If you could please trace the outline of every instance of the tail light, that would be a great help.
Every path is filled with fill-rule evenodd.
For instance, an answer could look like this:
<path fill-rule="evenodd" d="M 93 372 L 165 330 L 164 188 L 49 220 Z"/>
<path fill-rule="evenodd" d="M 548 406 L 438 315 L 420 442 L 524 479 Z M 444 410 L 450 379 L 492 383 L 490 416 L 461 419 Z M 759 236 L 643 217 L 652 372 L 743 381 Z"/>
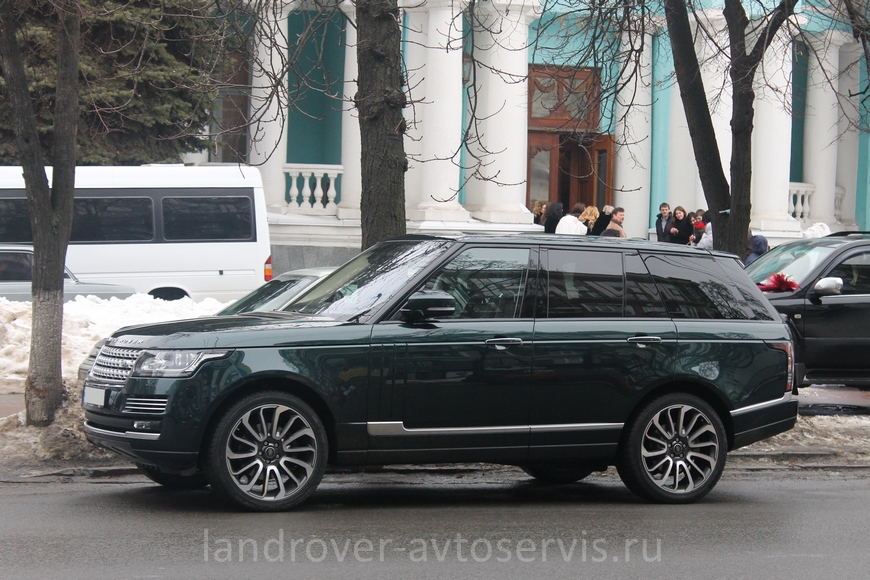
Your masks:
<path fill-rule="evenodd" d="M 786 392 L 792 391 L 794 380 L 794 364 L 793 343 L 790 341 L 766 341 L 766 344 L 771 348 L 784 351 L 787 356 L 788 371 L 787 376 Z"/>
<path fill-rule="evenodd" d="M 273 278 L 272 260 L 271 256 L 269 256 L 266 261 L 264 265 L 264 281 L 269 281 Z"/>

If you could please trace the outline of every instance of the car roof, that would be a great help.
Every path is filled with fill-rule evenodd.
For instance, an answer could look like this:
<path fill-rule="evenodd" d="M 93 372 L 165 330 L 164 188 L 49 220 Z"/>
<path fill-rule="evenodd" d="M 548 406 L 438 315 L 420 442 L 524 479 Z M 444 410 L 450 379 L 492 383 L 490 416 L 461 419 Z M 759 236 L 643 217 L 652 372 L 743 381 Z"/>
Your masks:
<path fill-rule="evenodd" d="M 589 236 L 566 234 L 523 233 L 521 234 L 477 234 L 431 235 L 412 234 L 396 237 L 386 241 L 399 240 L 443 240 L 462 243 L 503 244 L 507 245 L 518 244 L 526 245 L 530 243 L 552 246 L 560 246 L 574 248 L 606 248 L 611 249 L 616 248 L 695 255 L 699 253 L 726 256 L 734 259 L 734 254 L 725 252 L 708 250 L 686 245 L 652 241 L 641 238 L 624 238 Z"/>

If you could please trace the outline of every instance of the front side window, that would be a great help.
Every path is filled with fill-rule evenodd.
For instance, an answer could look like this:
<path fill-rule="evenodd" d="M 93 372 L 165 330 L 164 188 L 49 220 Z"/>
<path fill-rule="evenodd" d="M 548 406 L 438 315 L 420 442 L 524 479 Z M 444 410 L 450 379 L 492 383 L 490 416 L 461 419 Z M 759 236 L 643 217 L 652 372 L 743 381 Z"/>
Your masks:
<path fill-rule="evenodd" d="M 521 316 L 522 307 L 528 273 L 530 248 L 497 248 L 475 247 L 463 251 L 428 279 L 424 285 L 424 289 L 444 291 L 452 295 L 456 302 L 456 309 L 453 315 L 442 317 L 446 319 L 515 318 Z"/>
<path fill-rule="evenodd" d="M 622 256 L 620 252 L 608 252 L 581 250 L 551 250 L 547 251 L 548 274 L 546 316 L 553 318 L 623 317 L 624 286 Z"/>
<path fill-rule="evenodd" d="M 254 219 L 252 200 L 247 197 L 167 197 L 162 200 L 164 238 L 170 241 L 203 240 L 205 241 L 240 240 L 255 241 Z"/>
<path fill-rule="evenodd" d="M 450 243 L 442 240 L 404 241 L 380 243 L 362 253 L 324 279 L 297 301 L 290 305 L 286 310 L 311 315 L 329 317 L 338 320 L 347 320 L 360 317 L 382 305 L 404 289 L 408 282 L 427 267 L 447 249 Z"/>
<path fill-rule="evenodd" d="M 850 256 L 832 269 L 827 275 L 830 277 L 839 277 L 843 280 L 842 295 L 870 294 L 870 252 L 864 252 L 859 254 Z"/>
<path fill-rule="evenodd" d="M 13 282 L 30 281 L 32 278 L 32 254 L 20 252 L 2 252 L 0 255 L 0 282 Z"/>

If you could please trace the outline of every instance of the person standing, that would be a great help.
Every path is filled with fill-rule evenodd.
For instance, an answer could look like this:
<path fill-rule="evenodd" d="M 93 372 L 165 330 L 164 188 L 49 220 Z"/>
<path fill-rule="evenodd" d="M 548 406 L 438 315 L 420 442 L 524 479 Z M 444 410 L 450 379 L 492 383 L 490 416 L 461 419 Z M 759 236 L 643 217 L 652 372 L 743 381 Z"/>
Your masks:
<path fill-rule="evenodd" d="M 668 242 L 683 245 L 689 244 L 692 233 L 692 225 L 689 220 L 685 210 L 682 206 L 677 206 L 673 212 L 673 219 L 670 224 L 669 230 L 670 238 Z"/>
<path fill-rule="evenodd" d="M 602 210 L 592 229 L 589 231 L 590 235 L 601 235 L 604 230 L 606 229 L 610 222 L 612 216 L 613 206 L 609 205 L 605 205 Z"/>
<path fill-rule="evenodd" d="M 659 208 L 660 212 L 656 217 L 655 227 L 656 231 L 657 241 L 662 242 L 668 242 L 670 237 L 669 224 L 671 220 L 670 207 L 668 203 L 662 203 Z"/>
<path fill-rule="evenodd" d="M 578 219 L 587 229 L 587 234 L 591 236 L 591 231 L 595 225 L 596 221 L 599 217 L 599 213 L 598 209 L 594 206 L 588 206 L 578 218 Z"/>
<path fill-rule="evenodd" d="M 563 204 L 560 202 L 552 202 L 547 205 L 544 217 L 544 229 L 545 233 L 555 233 L 557 225 L 563 216 Z"/>
<path fill-rule="evenodd" d="M 576 203 L 571 214 L 567 214 L 559 220 L 554 233 L 561 234 L 584 235 L 587 233 L 587 227 L 579 221 L 579 217 L 585 209 L 585 204 L 581 203 Z"/>
<path fill-rule="evenodd" d="M 618 207 L 611 212 L 611 219 L 606 229 L 602 232 L 601 236 L 618 237 L 625 238 L 627 237 L 622 226 L 624 222 L 625 212 L 624 208 Z"/>

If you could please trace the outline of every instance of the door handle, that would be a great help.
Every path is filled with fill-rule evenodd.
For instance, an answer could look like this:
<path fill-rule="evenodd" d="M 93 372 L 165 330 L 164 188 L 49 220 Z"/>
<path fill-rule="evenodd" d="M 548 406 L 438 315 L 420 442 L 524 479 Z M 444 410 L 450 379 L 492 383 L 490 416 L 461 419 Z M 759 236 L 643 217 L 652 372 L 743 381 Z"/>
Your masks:
<path fill-rule="evenodd" d="M 646 347 L 647 344 L 657 344 L 662 342 L 662 338 L 654 336 L 637 336 L 633 337 L 630 337 L 626 339 L 628 343 L 637 345 L 642 348 Z"/>
<path fill-rule="evenodd" d="M 506 350 L 508 346 L 519 345 L 523 345 L 523 340 L 520 338 L 493 338 L 485 340 L 485 344 L 489 346 L 494 346 L 498 350 Z"/>

